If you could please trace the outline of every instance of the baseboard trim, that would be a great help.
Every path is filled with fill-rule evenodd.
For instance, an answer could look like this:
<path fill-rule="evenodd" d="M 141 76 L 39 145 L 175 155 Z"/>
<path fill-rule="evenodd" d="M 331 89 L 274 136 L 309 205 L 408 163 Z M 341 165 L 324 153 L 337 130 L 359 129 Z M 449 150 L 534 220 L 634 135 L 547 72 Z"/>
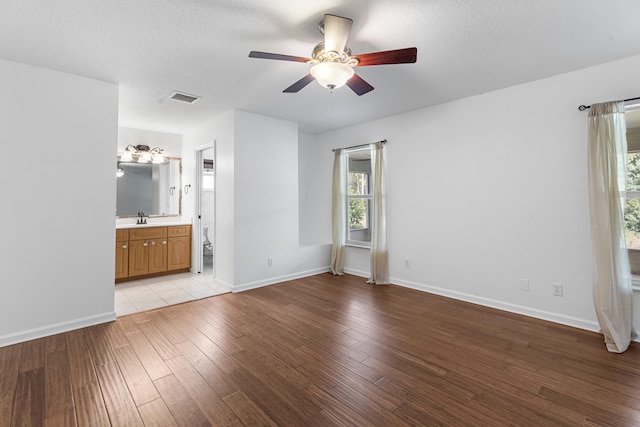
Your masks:
<path fill-rule="evenodd" d="M 352 269 L 348 269 L 348 268 L 344 270 L 345 273 L 361 277 L 369 279 L 370 273 L 365 271 L 364 271 Z"/>
<path fill-rule="evenodd" d="M 216 285 L 218 285 L 226 289 L 227 291 L 232 292 L 233 290 L 233 285 L 222 280 L 215 278 L 217 279 L 214 279 Z"/>
<path fill-rule="evenodd" d="M 397 285 L 425 292 L 443 296 L 476 304 L 539 319 L 595 332 L 599 332 L 600 328 L 597 322 L 593 321 L 532 308 L 483 297 L 436 287 L 418 283 L 392 278 L 390 282 Z"/>
<path fill-rule="evenodd" d="M 65 322 L 54 324 L 6 335 L 0 336 L 0 347 L 7 346 L 27 341 L 57 334 L 112 321 L 116 320 L 116 313 L 113 311 L 98 315 L 86 317 Z"/>
<path fill-rule="evenodd" d="M 305 271 L 288 274 L 267 279 L 234 286 L 232 288 L 232 292 L 241 292 L 266 286 L 278 283 L 302 278 L 324 273 L 329 272 L 330 268 L 327 266 Z"/>

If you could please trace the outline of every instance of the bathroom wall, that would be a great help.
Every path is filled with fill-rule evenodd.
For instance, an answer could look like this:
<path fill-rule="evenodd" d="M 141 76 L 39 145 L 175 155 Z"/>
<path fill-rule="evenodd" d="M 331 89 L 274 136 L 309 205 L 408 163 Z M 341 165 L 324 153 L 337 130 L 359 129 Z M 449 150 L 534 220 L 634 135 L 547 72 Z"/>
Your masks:
<path fill-rule="evenodd" d="M 113 289 L 114 266 L 115 184 L 114 161 L 116 154 L 118 111 L 118 85 L 31 66 L 0 60 L 0 139 L 6 142 L 5 148 L 18 147 L 0 169 L 0 180 L 3 184 L 3 202 L 0 208 L 0 221 L 4 226 L 0 243 L 1 296 L 0 301 L 0 346 L 6 345 L 115 319 Z"/>
<path fill-rule="evenodd" d="M 118 142 L 117 149 L 118 153 L 122 152 L 127 145 L 138 145 L 140 144 L 147 145 L 151 148 L 158 147 L 163 149 L 163 155 L 171 157 L 181 157 L 182 153 L 182 136 L 178 134 L 172 134 L 147 130 L 118 127 Z"/>

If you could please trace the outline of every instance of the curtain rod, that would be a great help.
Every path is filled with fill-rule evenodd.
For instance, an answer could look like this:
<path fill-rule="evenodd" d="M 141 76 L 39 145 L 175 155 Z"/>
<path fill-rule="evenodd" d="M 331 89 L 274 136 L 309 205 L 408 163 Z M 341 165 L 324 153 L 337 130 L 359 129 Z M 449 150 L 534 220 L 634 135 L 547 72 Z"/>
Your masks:
<path fill-rule="evenodd" d="M 585 110 L 590 108 L 592 106 L 588 105 L 590 106 L 582 105 L 581 105 L 577 108 L 581 111 L 585 111 Z M 635 98 L 624 99 L 623 102 L 633 101 L 638 100 L 640 100 L 640 97 L 633 97 Z"/>
<path fill-rule="evenodd" d="M 385 139 L 383 140 L 374 142 L 375 143 L 364 144 L 363 144 L 352 146 L 342 148 L 343 149 L 350 149 L 364 147 L 374 144 L 377 142 L 381 142 L 383 145 L 387 143 L 387 140 Z M 340 149 L 342 149 L 340 148 L 335 148 L 331 150 L 334 152 Z"/>

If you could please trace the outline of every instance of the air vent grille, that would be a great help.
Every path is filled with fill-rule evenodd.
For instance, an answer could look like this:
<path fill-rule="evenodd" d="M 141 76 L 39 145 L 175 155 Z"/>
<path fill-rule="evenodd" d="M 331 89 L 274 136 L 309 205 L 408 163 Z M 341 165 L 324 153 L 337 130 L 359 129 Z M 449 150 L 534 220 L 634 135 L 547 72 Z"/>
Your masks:
<path fill-rule="evenodd" d="M 176 91 L 169 96 L 169 100 L 170 99 L 191 104 L 201 99 L 201 97 L 184 93 L 182 92 L 178 92 Z"/>

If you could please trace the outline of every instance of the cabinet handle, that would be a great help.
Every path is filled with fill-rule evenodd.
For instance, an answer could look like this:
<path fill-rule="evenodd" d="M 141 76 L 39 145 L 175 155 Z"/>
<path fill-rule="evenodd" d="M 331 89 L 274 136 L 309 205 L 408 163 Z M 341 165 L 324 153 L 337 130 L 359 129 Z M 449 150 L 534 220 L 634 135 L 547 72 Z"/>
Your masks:
<path fill-rule="evenodd" d="M 151 244 L 154 245 L 156 244 L 155 241 L 151 241 Z"/>
<path fill-rule="evenodd" d="M 162 244 L 165 245 L 167 244 L 167 241 L 163 241 Z"/>
<path fill-rule="evenodd" d="M 144 242 L 143 246 L 148 246 L 148 242 Z"/>
<path fill-rule="evenodd" d="M 123 244 L 122 247 L 123 249 L 127 249 L 127 245 L 125 244 Z"/>

